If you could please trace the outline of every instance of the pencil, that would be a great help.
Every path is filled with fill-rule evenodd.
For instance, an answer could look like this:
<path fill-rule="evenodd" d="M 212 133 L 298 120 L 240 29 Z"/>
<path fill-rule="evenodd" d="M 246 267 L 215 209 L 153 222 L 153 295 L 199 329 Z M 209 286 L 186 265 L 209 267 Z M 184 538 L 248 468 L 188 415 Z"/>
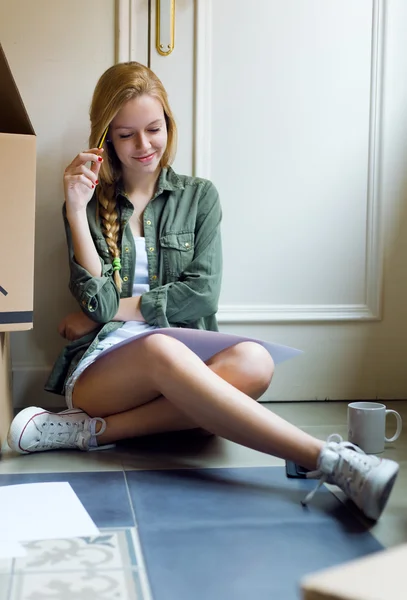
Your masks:
<path fill-rule="evenodd" d="M 98 149 L 101 149 L 104 143 L 108 130 L 109 126 L 107 126 L 104 131 L 98 145 Z"/>

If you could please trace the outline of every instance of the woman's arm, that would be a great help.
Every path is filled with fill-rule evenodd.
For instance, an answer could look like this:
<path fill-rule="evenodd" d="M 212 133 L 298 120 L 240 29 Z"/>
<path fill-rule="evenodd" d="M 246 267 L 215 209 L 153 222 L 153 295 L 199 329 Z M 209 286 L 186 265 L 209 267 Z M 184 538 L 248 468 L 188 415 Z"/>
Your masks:
<path fill-rule="evenodd" d="M 115 316 L 112 320 L 117 321 L 139 321 L 146 322 L 140 310 L 141 300 L 142 296 L 132 296 L 134 297 L 120 299 L 119 306 L 118 310 Z"/>
<path fill-rule="evenodd" d="M 104 262 L 95 249 L 98 262 L 98 276 L 94 275 L 78 262 L 75 253 L 73 236 L 67 214 L 67 207 L 64 203 L 63 214 L 68 250 L 70 273 L 69 288 L 74 297 L 77 301 L 83 313 L 91 320 L 99 324 L 104 324 L 112 321 L 118 311 L 119 305 L 120 295 L 113 279 L 113 268 L 112 264 Z"/>
<path fill-rule="evenodd" d="M 67 220 L 69 224 L 73 249 L 73 254 L 77 263 L 83 267 L 92 277 L 100 277 L 102 273 L 101 262 L 91 235 L 88 222 L 86 210 L 76 211 L 70 211 L 67 206 L 66 214 Z"/>
<path fill-rule="evenodd" d="M 65 170 L 63 180 L 67 219 L 71 230 L 71 236 L 73 247 L 73 253 L 77 262 L 93 276 L 99 277 L 101 273 L 100 260 L 91 236 L 88 223 L 86 210 L 89 202 L 94 194 L 94 190 L 98 182 L 98 176 L 103 159 L 102 157 L 103 149 L 94 148 L 78 154 Z M 86 167 L 89 162 L 91 167 Z"/>

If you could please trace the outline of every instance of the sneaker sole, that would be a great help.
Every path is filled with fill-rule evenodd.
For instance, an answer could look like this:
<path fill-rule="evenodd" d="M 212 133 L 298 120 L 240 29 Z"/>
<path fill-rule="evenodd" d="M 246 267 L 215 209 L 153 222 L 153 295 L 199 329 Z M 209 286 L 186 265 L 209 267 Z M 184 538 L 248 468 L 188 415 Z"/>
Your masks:
<path fill-rule="evenodd" d="M 387 459 L 383 459 L 376 476 L 373 481 L 368 481 L 368 497 L 365 505 L 363 511 L 367 517 L 375 521 L 379 519 L 387 503 L 392 490 L 398 475 L 399 469 L 399 465 L 395 462 Z"/>

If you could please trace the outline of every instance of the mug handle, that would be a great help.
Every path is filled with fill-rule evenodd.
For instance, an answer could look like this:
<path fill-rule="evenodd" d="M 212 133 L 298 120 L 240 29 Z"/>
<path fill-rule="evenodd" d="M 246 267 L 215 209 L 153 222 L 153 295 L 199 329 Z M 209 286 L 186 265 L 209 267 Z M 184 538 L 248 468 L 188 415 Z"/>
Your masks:
<path fill-rule="evenodd" d="M 386 410 L 386 419 L 388 414 L 394 414 L 396 418 L 397 423 L 397 427 L 396 432 L 394 436 L 390 438 L 385 438 L 385 442 L 392 442 L 396 441 L 399 437 L 401 433 L 402 429 L 402 419 L 399 413 L 393 410 Z"/>

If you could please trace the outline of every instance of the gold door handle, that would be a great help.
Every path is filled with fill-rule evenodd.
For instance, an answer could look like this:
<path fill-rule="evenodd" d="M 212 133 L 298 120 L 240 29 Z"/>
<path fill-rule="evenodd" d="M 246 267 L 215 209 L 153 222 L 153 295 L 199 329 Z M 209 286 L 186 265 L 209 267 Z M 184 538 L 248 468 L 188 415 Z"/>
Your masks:
<path fill-rule="evenodd" d="M 175 36 L 175 0 L 156 0 L 156 51 L 162 56 L 167 56 L 171 54 L 174 48 Z"/>

